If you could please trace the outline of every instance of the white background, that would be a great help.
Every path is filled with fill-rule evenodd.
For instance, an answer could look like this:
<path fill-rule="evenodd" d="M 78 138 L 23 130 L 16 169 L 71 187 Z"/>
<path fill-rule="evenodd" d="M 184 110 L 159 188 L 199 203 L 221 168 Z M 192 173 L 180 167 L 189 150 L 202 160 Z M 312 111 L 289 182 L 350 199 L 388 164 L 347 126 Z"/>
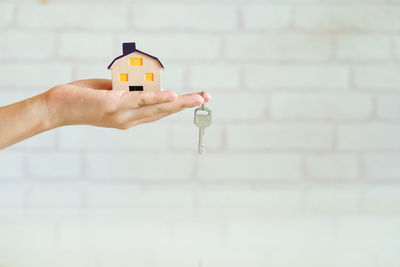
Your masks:
<path fill-rule="evenodd" d="M 42 92 L 56 85 L 79 79 L 112 76 L 106 66 L 122 52 L 121 42 L 136 41 L 137 48 L 160 58 L 165 67 L 163 78 L 164 88 L 182 93 L 205 90 L 212 93 L 213 124 L 205 133 L 206 155 L 196 155 L 197 131 L 193 124 L 193 109 L 157 122 L 124 131 L 82 126 L 70 126 L 45 133 L 0 152 L 0 267 L 91 266 L 203 266 L 332 266 L 400 267 L 400 51 L 400 1 L 371 0 L 197 1 L 103 1 L 85 0 L 21 1 L 1 0 L 0 7 L 0 105 L 5 105 Z"/>

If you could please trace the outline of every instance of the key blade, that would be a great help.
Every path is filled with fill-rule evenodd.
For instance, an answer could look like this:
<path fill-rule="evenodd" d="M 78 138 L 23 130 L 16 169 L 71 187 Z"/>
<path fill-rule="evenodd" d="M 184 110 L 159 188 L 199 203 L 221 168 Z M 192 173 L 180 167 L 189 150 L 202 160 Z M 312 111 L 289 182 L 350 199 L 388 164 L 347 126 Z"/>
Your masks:
<path fill-rule="evenodd" d="M 198 150 L 198 154 L 203 154 L 204 150 L 204 133 L 205 129 L 203 127 L 199 127 L 199 135 Z"/>

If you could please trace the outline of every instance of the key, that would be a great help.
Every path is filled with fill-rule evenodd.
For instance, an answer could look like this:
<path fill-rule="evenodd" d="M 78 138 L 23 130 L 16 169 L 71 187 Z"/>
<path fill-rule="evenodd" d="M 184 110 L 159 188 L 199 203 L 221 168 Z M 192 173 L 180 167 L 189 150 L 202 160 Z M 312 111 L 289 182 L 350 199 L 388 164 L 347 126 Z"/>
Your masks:
<path fill-rule="evenodd" d="M 204 148 L 204 134 L 205 128 L 211 125 L 211 119 L 212 111 L 206 107 L 200 107 L 195 110 L 194 121 L 195 125 L 200 128 L 199 129 L 199 135 L 198 152 L 199 154 L 203 154 Z"/>
<path fill-rule="evenodd" d="M 211 125 L 212 113 L 212 112 L 209 108 L 205 107 L 203 102 L 203 105 L 195 110 L 194 117 L 194 123 L 198 128 L 199 126 L 199 137 L 198 150 L 198 154 L 203 154 L 204 150 L 204 134 L 205 128 Z"/>

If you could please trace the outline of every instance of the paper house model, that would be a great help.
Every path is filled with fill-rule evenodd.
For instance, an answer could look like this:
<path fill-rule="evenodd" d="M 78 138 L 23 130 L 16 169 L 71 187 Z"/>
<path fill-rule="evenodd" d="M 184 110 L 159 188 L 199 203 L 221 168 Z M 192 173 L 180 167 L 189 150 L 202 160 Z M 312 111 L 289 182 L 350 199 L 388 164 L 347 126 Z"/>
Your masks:
<path fill-rule="evenodd" d="M 160 76 L 160 72 L 164 67 L 158 58 L 136 49 L 135 42 L 130 43 L 123 43 L 123 54 L 114 59 L 108 67 L 112 72 L 112 90 L 138 91 L 162 91 Z"/>

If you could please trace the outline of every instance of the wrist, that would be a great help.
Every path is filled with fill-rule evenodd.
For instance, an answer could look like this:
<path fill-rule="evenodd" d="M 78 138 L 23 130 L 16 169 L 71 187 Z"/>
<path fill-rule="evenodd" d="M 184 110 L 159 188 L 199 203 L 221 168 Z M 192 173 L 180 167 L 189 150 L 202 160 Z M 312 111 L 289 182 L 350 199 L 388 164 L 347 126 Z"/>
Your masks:
<path fill-rule="evenodd" d="M 46 129 L 44 130 L 49 130 L 63 125 L 62 119 L 62 116 L 59 116 L 59 112 L 57 106 L 57 102 L 52 95 L 51 90 L 50 90 L 37 96 L 39 105 L 42 107 L 43 117 L 42 115 L 43 120 L 43 124 L 42 127 Z"/>

